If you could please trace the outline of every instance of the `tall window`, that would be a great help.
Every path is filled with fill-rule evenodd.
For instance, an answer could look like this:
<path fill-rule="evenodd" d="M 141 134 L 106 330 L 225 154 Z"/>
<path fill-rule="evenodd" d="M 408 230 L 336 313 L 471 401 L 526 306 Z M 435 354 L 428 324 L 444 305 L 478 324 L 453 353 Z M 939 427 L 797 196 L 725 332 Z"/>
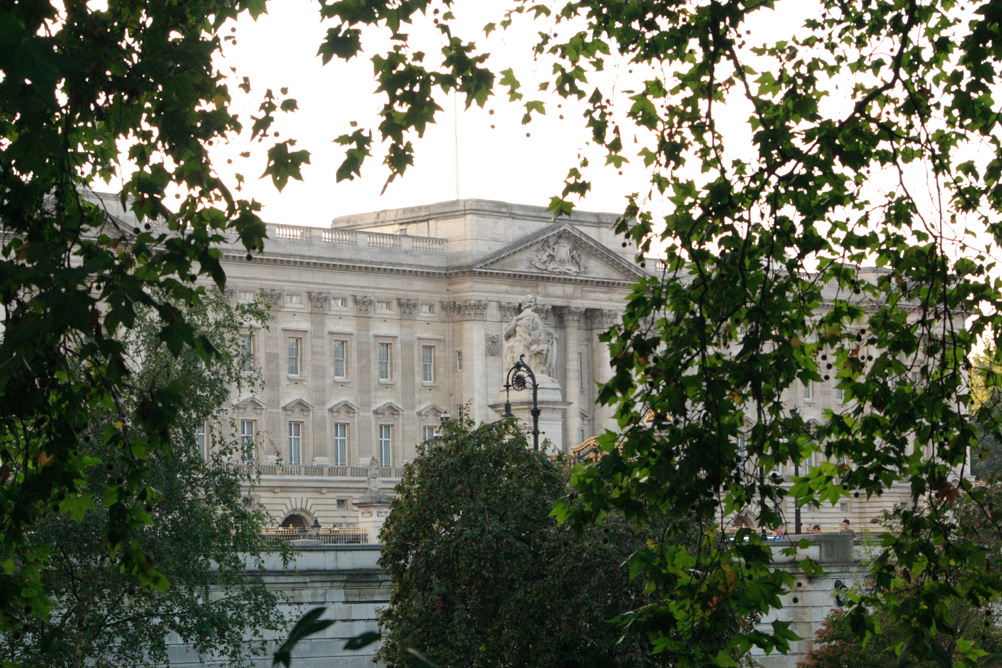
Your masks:
<path fill-rule="evenodd" d="M 426 425 L 422 428 L 423 439 L 421 440 L 426 441 L 433 440 L 435 435 L 436 428 L 434 426 Z"/>
<path fill-rule="evenodd" d="M 298 422 L 288 422 L 288 445 L 289 459 L 288 463 L 291 465 L 299 465 L 301 461 L 302 427 L 304 423 Z"/>
<path fill-rule="evenodd" d="M 844 389 L 840 388 L 835 388 L 835 393 L 834 391 L 836 401 L 840 404 L 844 403 L 845 396 Z"/>
<path fill-rule="evenodd" d="M 206 425 L 203 420 L 196 425 L 195 434 L 196 446 L 203 459 L 208 459 Z"/>
<path fill-rule="evenodd" d="M 242 371 L 245 373 L 249 373 L 253 371 L 254 365 L 254 358 L 253 354 L 254 348 L 254 336 L 252 332 L 247 332 L 243 337 L 241 346 L 242 360 Z"/>
<path fill-rule="evenodd" d="M 380 465 L 386 467 L 391 466 L 392 430 L 392 425 L 379 425 L 379 436 L 378 441 Z"/>
<path fill-rule="evenodd" d="M 392 346 L 390 342 L 380 342 L 378 345 L 378 379 L 381 381 L 387 381 L 391 380 Z"/>
<path fill-rule="evenodd" d="M 288 376 L 299 376 L 301 373 L 301 363 L 302 341 L 301 337 L 290 337 L 288 340 Z"/>
<path fill-rule="evenodd" d="M 812 387 L 812 382 L 810 381 L 805 382 L 801 381 L 803 394 L 803 399 L 808 400 L 812 400 L 813 396 Z"/>
<path fill-rule="evenodd" d="M 426 345 L 422 345 L 422 382 L 434 382 L 434 346 Z"/>
<path fill-rule="evenodd" d="M 463 371 L 463 355 L 462 351 L 456 351 L 456 371 Z"/>
<path fill-rule="evenodd" d="M 255 422 L 251 420 L 240 420 L 240 440 L 241 460 L 245 463 L 253 463 L 254 457 Z"/>
<path fill-rule="evenodd" d="M 348 425 L 345 423 L 335 423 L 333 430 L 333 457 L 335 466 L 347 466 L 347 443 Z"/>
<path fill-rule="evenodd" d="M 343 379 L 347 377 L 347 367 L 346 363 L 347 351 L 347 342 L 343 340 L 336 340 L 333 342 L 332 355 L 332 362 L 333 366 L 332 370 L 334 379 Z"/>

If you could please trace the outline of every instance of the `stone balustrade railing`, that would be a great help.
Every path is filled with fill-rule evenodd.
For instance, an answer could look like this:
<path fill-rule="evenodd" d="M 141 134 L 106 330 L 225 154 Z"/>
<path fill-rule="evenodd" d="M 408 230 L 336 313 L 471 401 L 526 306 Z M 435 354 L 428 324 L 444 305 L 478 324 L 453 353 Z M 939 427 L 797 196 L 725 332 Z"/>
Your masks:
<path fill-rule="evenodd" d="M 267 464 L 235 464 L 241 471 L 251 473 L 258 473 L 264 476 L 304 477 L 341 477 L 366 479 L 370 471 L 367 466 L 348 466 Z M 378 467 L 379 477 L 383 479 L 398 479 L 403 475 L 404 467 Z"/>
<path fill-rule="evenodd" d="M 440 254 L 445 253 L 446 239 L 350 230 L 314 228 L 315 227 L 277 224 L 267 224 L 269 236 L 275 239 L 284 239 L 326 244 L 367 247 L 372 248 Z"/>

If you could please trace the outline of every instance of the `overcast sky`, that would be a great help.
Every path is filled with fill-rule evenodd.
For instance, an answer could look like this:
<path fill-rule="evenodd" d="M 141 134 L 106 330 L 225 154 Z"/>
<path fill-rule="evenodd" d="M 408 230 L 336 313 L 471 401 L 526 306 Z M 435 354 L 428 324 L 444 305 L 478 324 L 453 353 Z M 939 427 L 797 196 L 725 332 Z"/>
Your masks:
<path fill-rule="evenodd" d="M 270 14 L 254 22 L 246 18 L 236 28 L 237 45 L 226 47 L 226 62 L 252 81 L 255 100 L 265 89 L 287 87 L 301 108 L 277 126 L 282 138 L 294 138 L 313 155 L 302 182 L 291 181 L 282 193 L 257 178 L 265 167 L 263 147 L 236 143 L 215 149 L 215 162 L 225 176 L 240 171 L 250 181 L 246 191 L 265 205 L 265 218 L 270 222 L 327 226 L 334 216 L 445 201 L 460 198 L 481 198 L 545 206 L 551 196 L 559 194 L 566 171 L 576 164 L 576 155 L 587 140 L 579 114 L 565 102 L 559 109 L 553 101 L 545 118 L 523 127 L 520 122 L 524 109 L 502 97 L 483 110 L 459 108 L 458 123 L 451 100 L 441 100 L 445 115 L 416 145 L 416 162 L 403 180 L 397 180 L 380 196 L 386 173 L 379 155 L 365 167 L 361 181 L 335 183 L 335 173 L 343 154 L 332 140 L 349 129 L 349 120 L 371 125 L 379 104 L 369 60 L 356 60 L 346 65 L 336 60 L 323 67 L 316 53 L 326 31 L 311 0 L 284 0 L 270 4 Z M 640 164 L 625 167 L 622 175 L 612 168 L 603 171 L 581 209 L 621 212 L 626 194 L 647 183 Z M 534 70 L 530 44 L 508 33 L 481 43 L 495 54 L 492 64 L 499 69 L 509 66 L 531 74 Z M 473 13 L 458 14 L 471 35 L 486 22 L 501 18 L 491 11 L 503 4 L 495 2 L 465 3 L 459 7 Z M 248 127 L 255 107 L 238 100 L 235 107 Z M 612 90 L 626 73 L 613 70 L 605 78 Z M 239 159 L 239 152 L 252 150 L 251 160 Z M 436 49 L 436 36 L 431 35 L 426 50 Z M 594 164 L 605 162 L 596 154 Z"/>

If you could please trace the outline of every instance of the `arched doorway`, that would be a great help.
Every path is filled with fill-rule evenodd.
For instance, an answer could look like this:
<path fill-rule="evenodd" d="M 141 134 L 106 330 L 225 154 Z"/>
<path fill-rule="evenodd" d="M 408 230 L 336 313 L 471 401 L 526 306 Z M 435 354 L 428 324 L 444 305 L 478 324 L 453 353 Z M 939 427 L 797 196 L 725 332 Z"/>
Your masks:
<path fill-rule="evenodd" d="M 285 518 L 281 523 L 280 528 L 287 529 L 303 529 L 308 528 L 309 523 L 305 517 L 297 513 L 292 513 Z"/>

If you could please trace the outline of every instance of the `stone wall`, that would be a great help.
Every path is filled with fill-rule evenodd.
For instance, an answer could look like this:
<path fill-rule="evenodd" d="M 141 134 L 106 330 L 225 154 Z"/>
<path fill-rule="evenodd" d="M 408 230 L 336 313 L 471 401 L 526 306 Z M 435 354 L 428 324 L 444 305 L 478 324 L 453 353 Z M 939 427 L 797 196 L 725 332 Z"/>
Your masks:
<path fill-rule="evenodd" d="M 293 655 L 292 668 L 361 668 L 375 665 L 372 660 L 377 644 L 356 652 L 343 650 L 346 640 L 365 632 L 378 630 L 378 611 L 389 602 L 392 584 L 377 564 L 380 547 L 376 545 L 352 546 L 318 546 L 300 545 L 291 563 L 285 568 L 277 557 L 269 558 L 261 575 L 270 587 L 286 596 L 283 609 L 293 621 L 315 606 L 326 606 L 324 618 L 336 620 L 325 631 L 297 645 Z M 859 559 L 861 547 L 843 535 L 811 537 L 815 544 L 791 557 L 780 553 L 793 542 L 773 544 L 777 566 L 791 572 L 795 580 L 794 589 L 783 598 L 783 608 L 762 622 L 788 621 L 802 640 L 793 643 L 788 655 L 754 656 L 762 668 L 793 668 L 812 649 L 814 635 L 827 615 L 838 605 L 835 596 L 837 581 L 849 587 L 860 584 L 866 573 Z M 211 657 L 202 657 L 178 643 L 171 653 L 171 666 L 181 668 L 223 668 L 226 664 Z M 798 565 L 805 556 L 822 563 L 825 575 L 806 576 Z M 255 668 L 270 668 L 275 642 L 271 642 L 267 654 L 255 662 Z M 284 640 L 284 634 L 275 640 Z"/>
<path fill-rule="evenodd" d="M 321 633 L 299 643 L 294 650 L 292 668 L 368 668 L 374 665 L 372 657 L 378 645 L 371 645 L 359 651 L 344 651 L 346 640 L 365 632 L 378 630 L 378 610 L 388 603 L 391 590 L 389 579 L 378 566 L 379 545 L 326 547 L 299 546 L 291 563 L 285 568 L 277 556 L 268 557 L 262 576 L 272 589 L 287 597 L 281 608 L 293 622 L 313 607 L 326 606 L 324 618 L 336 621 Z M 228 664 L 212 657 L 202 657 L 178 642 L 170 653 L 170 666 L 180 668 L 222 668 Z M 254 663 L 255 668 L 271 668 L 276 642 L 271 642 L 266 655 L 258 658 Z M 286 631 L 273 640 L 280 642 L 288 635 Z"/>

